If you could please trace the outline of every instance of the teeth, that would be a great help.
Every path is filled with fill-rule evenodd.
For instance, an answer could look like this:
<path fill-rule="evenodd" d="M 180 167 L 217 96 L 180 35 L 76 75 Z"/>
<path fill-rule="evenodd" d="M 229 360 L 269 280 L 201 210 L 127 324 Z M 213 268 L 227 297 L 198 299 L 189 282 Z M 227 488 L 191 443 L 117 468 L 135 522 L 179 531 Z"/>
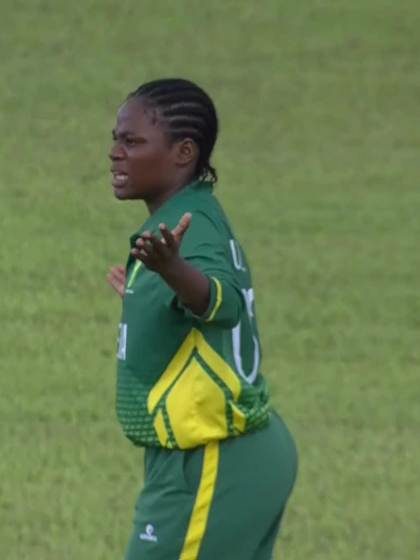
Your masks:
<path fill-rule="evenodd" d="M 125 173 L 117 172 L 113 172 L 113 185 L 116 187 L 122 187 L 126 184 L 128 179 L 128 175 Z"/>

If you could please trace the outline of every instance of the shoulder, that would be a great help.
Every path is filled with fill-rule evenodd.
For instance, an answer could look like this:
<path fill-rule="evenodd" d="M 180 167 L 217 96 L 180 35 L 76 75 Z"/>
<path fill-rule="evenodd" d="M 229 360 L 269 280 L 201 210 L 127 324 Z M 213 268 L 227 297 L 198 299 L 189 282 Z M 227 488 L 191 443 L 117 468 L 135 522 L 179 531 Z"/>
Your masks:
<path fill-rule="evenodd" d="M 224 237 L 224 231 L 223 224 L 219 217 L 207 209 L 196 208 L 194 209 L 188 210 L 191 214 L 192 217 L 190 225 L 184 237 L 183 244 L 190 245 L 195 245 L 199 243 L 219 243 L 223 242 Z"/>
<path fill-rule="evenodd" d="M 217 207 L 213 205 L 198 205 L 193 208 L 184 209 L 191 213 L 192 219 L 189 227 L 185 234 L 181 247 L 181 252 L 184 256 L 198 253 L 221 252 L 225 252 L 228 245 L 231 234 L 223 213 L 219 211 Z"/>
<path fill-rule="evenodd" d="M 231 227 L 226 214 L 221 204 L 218 199 L 214 194 L 207 192 L 201 196 L 197 196 L 192 205 L 191 212 L 194 218 L 195 217 L 196 224 L 214 228 L 219 231 L 221 235 L 231 235 Z"/>

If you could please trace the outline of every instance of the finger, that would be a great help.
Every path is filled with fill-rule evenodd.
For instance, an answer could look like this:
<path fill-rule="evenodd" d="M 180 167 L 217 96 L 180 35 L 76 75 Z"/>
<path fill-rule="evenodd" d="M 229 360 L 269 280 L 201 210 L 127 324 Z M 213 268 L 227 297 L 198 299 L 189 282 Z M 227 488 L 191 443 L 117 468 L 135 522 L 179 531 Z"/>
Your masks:
<path fill-rule="evenodd" d="M 123 280 L 125 279 L 125 271 L 124 267 L 122 270 L 120 267 L 112 267 L 110 271 L 110 274 L 114 277 Z"/>
<path fill-rule="evenodd" d="M 172 250 L 176 248 L 176 241 L 173 235 L 169 230 L 165 224 L 160 224 L 159 227 L 163 237 L 163 239 L 168 248 Z"/>
<path fill-rule="evenodd" d="M 110 284 L 112 288 L 120 294 L 123 294 L 124 292 L 124 284 L 123 284 L 119 282 L 112 282 L 111 280 Z"/>
<path fill-rule="evenodd" d="M 152 254 L 153 250 L 153 246 L 150 241 L 150 237 L 147 237 L 144 233 L 143 236 L 137 239 L 136 242 L 136 248 L 146 253 L 146 255 L 148 254 Z"/>
<path fill-rule="evenodd" d="M 172 233 L 175 237 L 178 236 L 183 236 L 185 232 L 188 228 L 191 222 L 192 218 L 192 214 L 190 213 L 185 213 L 181 218 L 178 224 L 172 232 Z"/>
<path fill-rule="evenodd" d="M 137 238 L 136 242 L 137 246 L 139 243 L 140 245 L 144 244 L 148 242 L 152 239 L 153 235 L 148 231 L 146 231 L 139 237 Z"/>
<path fill-rule="evenodd" d="M 125 283 L 117 279 L 110 273 L 107 276 L 107 278 L 108 282 L 114 290 L 118 292 L 121 296 L 124 294 L 125 287 Z"/>
<path fill-rule="evenodd" d="M 137 259 L 143 263 L 148 269 L 153 270 L 154 270 L 154 266 L 156 261 L 155 253 L 152 257 L 143 249 L 134 248 L 131 250 L 131 254 Z"/>
<path fill-rule="evenodd" d="M 145 262 L 145 258 L 146 260 L 149 256 L 145 249 L 143 248 L 133 248 L 130 252 L 135 258 L 140 260 L 143 262 Z"/>
<path fill-rule="evenodd" d="M 163 257 L 167 257 L 167 248 L 165 244 L 155 236 L 151 234 L 143 234 L 142 238 L 144 243 L 143 248 L 145 248 L 147 252 L 151 257 L 156 258 Z"/>
<path fill-rule="evenodd" d="M 125 273 L 123 273 L 117 269 L 113 267 L 109 272 L 108 275 L 111 277 L 117 279 L 115 280 L 124 281 L 125 279 Z"/>
<path fill-rule="evenodd" d="M 164 258 L 168 256 L 168 249 L 167 245 L 160 240 L 153 236 L 150 238 L 150 242 L 152 245 L 153 249 L 156 256 Z"/>
<path fill-rule="evenodd" d="M 172 233 L 175 238 L 183 236 L 190 225 L 192 218 L 192 214 L 190 213 L 185 213 L 181 218 L 178 224 L 172 232 Z"/>

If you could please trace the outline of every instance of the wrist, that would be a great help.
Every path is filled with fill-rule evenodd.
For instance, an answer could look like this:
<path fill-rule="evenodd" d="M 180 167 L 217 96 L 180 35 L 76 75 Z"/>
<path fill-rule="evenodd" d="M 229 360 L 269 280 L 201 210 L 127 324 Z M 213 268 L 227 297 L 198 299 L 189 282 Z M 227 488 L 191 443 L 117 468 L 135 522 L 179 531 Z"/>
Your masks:
<path fill-rule="evenodd" d="M 178 255 L 177 255 L 166 264 L 161 270 L 157 271 L 164 280 L 170 283 L 172 281 L 177 279 L 182 276 L 182 273 L 184 269 L 185 263 L 184 259 Z"/>

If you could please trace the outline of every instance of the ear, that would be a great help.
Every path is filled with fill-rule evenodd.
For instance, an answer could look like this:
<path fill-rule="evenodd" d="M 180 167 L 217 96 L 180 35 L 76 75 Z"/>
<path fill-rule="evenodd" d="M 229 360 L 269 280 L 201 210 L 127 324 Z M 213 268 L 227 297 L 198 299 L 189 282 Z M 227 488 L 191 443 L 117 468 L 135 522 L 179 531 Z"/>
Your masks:
<path fill-rule="evenodd" d="M 184 138 L 176 143 L 175 150 L 175 164 L 181 167 L 185 167 L 197 161 L 199 154 L 199 149 L 195 141 L 190 138 Z"/>

